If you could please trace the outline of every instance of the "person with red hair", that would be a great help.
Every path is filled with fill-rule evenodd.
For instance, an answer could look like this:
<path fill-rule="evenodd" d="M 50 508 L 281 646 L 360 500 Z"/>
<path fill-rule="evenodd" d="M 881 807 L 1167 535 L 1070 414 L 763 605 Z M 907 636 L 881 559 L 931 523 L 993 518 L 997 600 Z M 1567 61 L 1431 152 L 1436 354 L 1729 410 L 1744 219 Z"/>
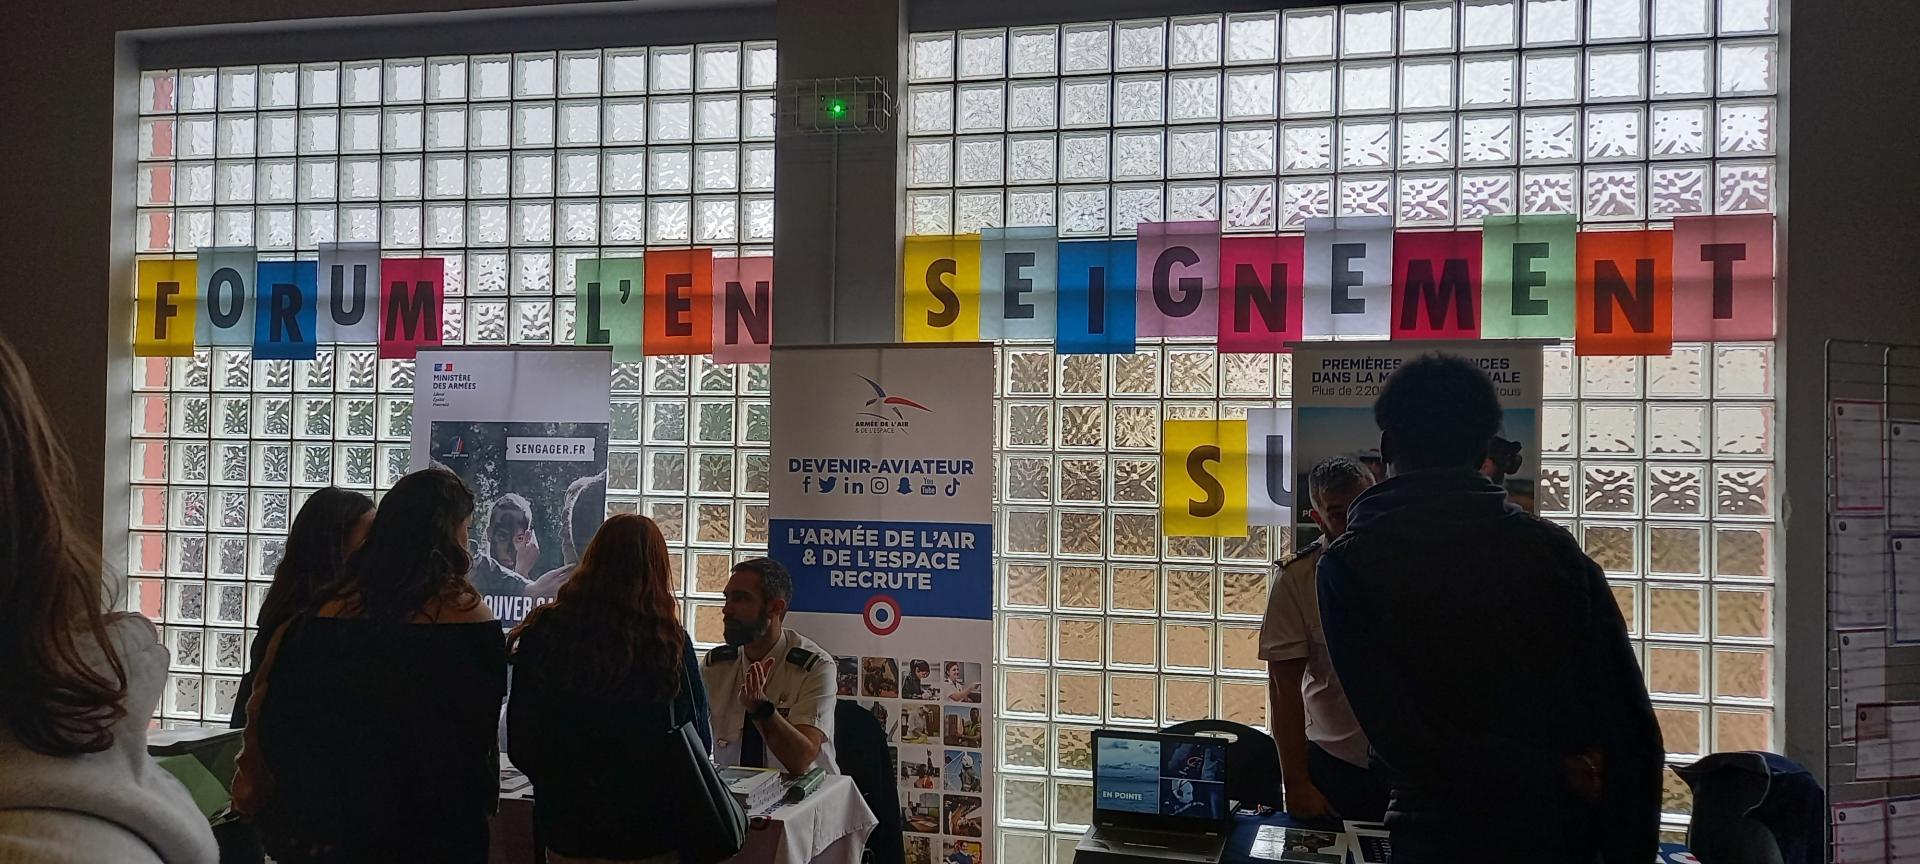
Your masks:
<path fill-rule="evenodd" d="M 534 783 L 534 816 L 552 862 L 678 862 L 678 826 L 666 821 L 672 798 L 687 791 L 662 787 L 657 769 L 669 731 L 691 720 L 710 753 L 712 745 L 707 701 L 691 639 L 679 621 L 670 583 L 669 552 L 657 523 L 637 514 L 619 514 L 602 523 L 553 602 L 535 609 L 509 636 L 514 679 L 507 712 L 508 758 Z"/>

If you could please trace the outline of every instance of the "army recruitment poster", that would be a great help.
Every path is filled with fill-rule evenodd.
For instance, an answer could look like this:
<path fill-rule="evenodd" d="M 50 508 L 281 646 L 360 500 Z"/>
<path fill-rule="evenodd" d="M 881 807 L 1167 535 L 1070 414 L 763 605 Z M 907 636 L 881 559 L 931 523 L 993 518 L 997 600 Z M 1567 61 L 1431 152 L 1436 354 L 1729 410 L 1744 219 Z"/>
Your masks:
<path fill-rule="evenodd" d="M 605 517 L 611 396 L 611 351 L 603 349 L 552 348 L 517 350 L 420 350 L 416 365 L 410 470 L 443 467 L 463 477 L 477 499 L 468 547 L 474 563 L 468 575 L 506 629 L 513 627 L 534 607 L 551 600 L 573 572 L 581 553 Z"/>

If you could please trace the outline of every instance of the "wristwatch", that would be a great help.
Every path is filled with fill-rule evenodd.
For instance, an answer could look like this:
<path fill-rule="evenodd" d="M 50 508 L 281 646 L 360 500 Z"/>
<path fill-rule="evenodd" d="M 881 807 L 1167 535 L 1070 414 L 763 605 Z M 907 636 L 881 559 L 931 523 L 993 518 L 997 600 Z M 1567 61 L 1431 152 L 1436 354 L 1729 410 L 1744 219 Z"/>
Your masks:
<path fill-rule="evenodd" d="M 747 710 L 747 717 L 756 722 L 766 721 L 776 713 L 776 707 L 771 701 L 762 699 Z"/>

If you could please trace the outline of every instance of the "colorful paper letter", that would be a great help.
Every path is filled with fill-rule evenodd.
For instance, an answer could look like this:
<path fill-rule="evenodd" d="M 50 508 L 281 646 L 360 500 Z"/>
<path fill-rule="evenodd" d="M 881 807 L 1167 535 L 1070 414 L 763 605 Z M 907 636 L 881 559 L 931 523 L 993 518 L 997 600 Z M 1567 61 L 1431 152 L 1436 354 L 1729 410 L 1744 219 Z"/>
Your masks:
<path fill-rule="evenodd" d="M 980 244 L 980 331 L 982 340 L 1045 340 L 1054 338 L 1057 300 L 1058 259 L 1055 229 L 1048 227 L 1003 228 L 982 229 Z"/>
<path fill-rule="evenodd" d="M 1134 285 L 1136 248 L 1135 241 L 1090 240 L 1059 243 L 1059 305 L 1055 351 L 1062 354 L 1132 354 L 1136 346 Z"/>
<path fill-rule="evenodd" d="M 254 360 L 312 360 L 317 354 L 317 311 L 318 301 L 317 266 L 315 261 L 264 261 L 258 263 L 256 274 L 256 321 L 252 355 Z"/>
<path fill-rule="evenodd" d="M 575 344 L 586 346 L 610 346 L 617 362 L 636 362 L 643 359 L 646 336 L 645 317 L 645 259 L 638 257 L 583 259 L 576 264 L 574 279 L 576 308 L 575 323 Z"/>
<path fill-rule="evenodd" d="M 178 357 L 193 356 L 198 285 L 196 260 L 145 259 L 137 263 L 135 356 Z"/>
<path fill-rule="evenodd" d="M 383 359 L 413 359 L 419 346 L 442 345 L 444 281 L 444 260 L 440 258 L 389 258 L 381 260 L 381 323 L 379 357 Z"/>
<path fill-rule="evenodd" d="M 1482 239 L 1479 232 L 1400 232 L 1394 236 L 1394 279 L 1392 339 L 1399 340 L 1478 338 L 1480 328 Z"/>
<path fill-rule="evenodd" d="M 1578 283 L 1576 353 L 1582 355 L 1665 355 L 1671 352 L 1673 338 L 1672 231 L 1635 230 L 1581 232 L 1578 247 Z"/>
<path fill-rule="evenodd" d="M 1217 348 L 1220 353 L 1288 353 L 1287 343 L 1302 340 L 1304 241 L 1300 236 L 1273 237 L 1226 237 L 1221 240 L 1221 280 Z"/>
<path fill-rule="evenodd" d="M 1488 216 L 1482 226 L 1484 270 L 1480 337 L 1492 339 L 1568 339 L 1574 337 L 1576 286 L 1574 267 L 1577 250 L 1576 222 L 1572 216 Z"/>
<path fill-rule="evenodd" d="M 1676 218 L 1673 223 L 1674 339 L 1682 341 L 1772 340 L 1776 334 L 1775 309 L 1775 219 L 1770 213 Z"/>
<path fill-rule="evenodd" d="M 644 313 L 646 327 L 644 351 L 648 356 L 710 354 L 712 337 L 712 249 L 700 249 L 657 251 L 647 253 L 645 266 L 646 294 Z"/>
<path fill-rule="evenodd" d="M 378 243 L 360 243 L 320 244 L 318 266 L 319 295 L 318 324 L 318 342 L 330 344 L 346 343 L 373 344 L 379 340 L 379 309 L 380 248 Z"/>
<path fill-rule="evenodd" d="M 1221 235 L 1218 220 L 1165 223 L 1142 223 L 1138 225 L 1136 287 L 1136 329 L 1139 336 L 1215 336 L 1219 325 L 1218 305 Z"/>
<path fill-rule="evenodd" d="M 978 235 L 933 235 L 905 237 L 903 252 L 902 325 L 904 342 L 979 342 L 981 310 L 979 260 L 980 244 Z"/>
<path fill-rule="evenodd" d="M 254 247 L 203 247 L 198 250 L 199 297 L 200 301 L 198 336 L 202 344 L 226 346 L 252 345 L 254 338 L 253 304 L 257 254 Z"/>
<path fill-rule="evenodd" d="M 1203 536 L 1230 537 L 1245 536 L 1247 529 L 1247 420 L 1167 420 L 1163 425 L 1162 475 L 1165 484 L 1162 500 L 1163 533 L 1169 536 Z"/>
<path fill-rule="evenodd" d="M 1292 524 L 1292 515 L 1294 475 L 1292 413 L 1289 408 L 1256 408 L 1248 410 L 1246 423 L 1247 477 L 1246 481 L 1249 494 L 1247 520 L 1250 525 L 1288 526 Z"/>
<path fill-rule="evenodd" d="M 1391 217 L 1317 217 L 1306 220 L 1305 252 L 1306 256 L 1304 330 L 1311 338 L 1387 338 L 1391 332 L 1392 226 Z"/>
<path fill-rule="evenodd" d="M 715 295 L 713 358 L 716 364 L 769 363 L 773 316 L 772 296 L 773 258 L 765 256 L 718 258 L 713 261 Z"/>

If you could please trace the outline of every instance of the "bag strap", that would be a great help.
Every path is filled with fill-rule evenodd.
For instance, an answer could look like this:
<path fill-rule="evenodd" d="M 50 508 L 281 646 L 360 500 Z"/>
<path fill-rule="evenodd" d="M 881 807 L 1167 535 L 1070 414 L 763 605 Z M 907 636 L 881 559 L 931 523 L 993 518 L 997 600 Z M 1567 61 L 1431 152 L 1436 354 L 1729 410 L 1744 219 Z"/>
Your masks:
<path fill-rule="evenodd" d="M 670 704 L 668 732 L 676 731 L 680 726 L 694 721 L 695 713 L 690 690 L 694 683 L 685 680 L 684 668 L 676 669 L 675 674 L 682 679 Z"/>
<path fill-rule="evenodd" d="M 248 722 L 243 731 L 242 749 L 236 757 L 236 771 L 232 785 L 232 806 L 235 812 L 250 815 L 259 814 L 270 801 L 273 790 L 273 779 L 267 765 L 259 736 L 259 732 L 273 667 L 285 642 L 303 618 L 295 616 L 274 629 L 259 668 L 255 670 L 254 688 L 247 703 Z"/>

